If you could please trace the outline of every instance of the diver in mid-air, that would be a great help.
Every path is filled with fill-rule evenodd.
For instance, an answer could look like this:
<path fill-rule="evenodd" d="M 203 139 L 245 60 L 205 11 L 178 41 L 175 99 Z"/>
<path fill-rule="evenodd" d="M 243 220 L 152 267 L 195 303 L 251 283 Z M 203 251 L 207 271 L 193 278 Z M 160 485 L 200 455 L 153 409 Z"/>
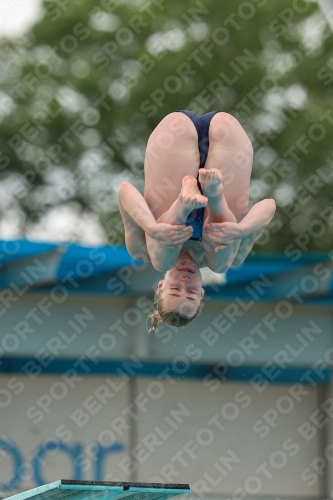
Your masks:
<path fill-rule="evenodd" d="M 200 311 L 204 293 L 201 274 L 199 269 L 206 266 L 216 273 L 223 273 L 231 267 L 237 267 L 245 260 L 255 241 L 273 217 L 276 208 L 274 199 L 265 199 L 256 204 L 248 212 L 250 181 L 253 159 L 253 150 L 251 142 L 238 120 L 228 113 L 213 111 L 200 116 L 186 110 L 171 112 L 159 123 L 150 136 L 147 145 L 144 168 L 145 179 L 144 196 L 129 182 L 122 183 L 118 192 L 120 210 L 124 225 L 126 246 L 130 255 L 141 260 L 150 261 L 155 269 L 165 273 L 156 290 L 154 303 L 155 309 L 150 315 L 153 330 L 161 322 L 174 326 L 184 326 L 194 319 Z"/>

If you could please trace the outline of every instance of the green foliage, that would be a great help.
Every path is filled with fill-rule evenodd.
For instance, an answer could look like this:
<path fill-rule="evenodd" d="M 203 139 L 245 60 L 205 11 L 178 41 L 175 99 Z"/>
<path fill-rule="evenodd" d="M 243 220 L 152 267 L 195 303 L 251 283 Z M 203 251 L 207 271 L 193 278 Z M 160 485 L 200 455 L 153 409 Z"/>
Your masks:
<path fill-rule="evenodd" d="M 176 109 L 189 109 L 200 114 L 213 110 L 225 111 L 237 117 L 251 139 L 255 152 L 252 180 L 251 203 L 270 197 L 277 199 L 278 211 L 257 249 L 283 251 L 289 245 L 298 245 L 298 237 L 308 240 L 307 247 L 313 250 L 330 250 L 333 217 L 329 218 L 329 209 L 332 205 L 333 169 L 332 139 L 333 127 L 332 97 L 333 67 L 333 37 L 315 3 L 284 0 L 254 0 L 250 2 L 207 0 L 154 0 L 149 4 L 143 1 L 85 0 L 44 2 L 45 17 L 27 34 L 17 41 L 3 40 L 0 46 L 0 151 L 1 183 L 7 197 L 0 205 L 3 220 L 14 210 L 19 211 L 22 231 L 28 232 L 46 213 L 56 207 L 68 206 L 81 215 L 93 213 L 103 226 L 106 236 L 110 241 L 121 242 L 123 236 L 117 208 L 116 189 L 125 177 L 142 189 L 144 152 L 149 135 L 163 117 Z"/>

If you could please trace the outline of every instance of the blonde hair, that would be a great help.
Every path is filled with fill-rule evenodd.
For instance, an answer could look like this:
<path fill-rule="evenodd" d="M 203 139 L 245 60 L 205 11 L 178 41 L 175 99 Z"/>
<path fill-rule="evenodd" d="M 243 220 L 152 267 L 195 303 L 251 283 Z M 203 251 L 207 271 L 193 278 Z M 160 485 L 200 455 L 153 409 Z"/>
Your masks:
<path fill-rule="evenodd" d="M 181 327 L 185 326 L 195 319 L 196 316 L 200 314 L 203 307 L 203 302 L 202 300 L 194 316 L 190 318 L 182 315 L 176 311 L 165 311 L 164 309 L 161 295 L 156 291 L 154 297 L 153 306 L 153 310 L 148 316 L 148 318 L 151 322 L 151 326 L 149 332 L 153 330 L 155 332 L 157 327 L 159 323 L 163 323 L 172 326 L 177 327 Z"/>

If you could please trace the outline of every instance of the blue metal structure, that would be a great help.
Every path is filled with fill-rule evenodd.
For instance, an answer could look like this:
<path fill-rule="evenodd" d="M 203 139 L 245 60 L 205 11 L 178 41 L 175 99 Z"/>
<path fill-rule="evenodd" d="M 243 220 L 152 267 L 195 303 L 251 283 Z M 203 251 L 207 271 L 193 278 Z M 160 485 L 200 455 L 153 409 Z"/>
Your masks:
<path fill-rule="evenodd" d="M 59 284 L 64 284 L 70 293 L 114 296 L 135 295 L 142 293 L 153 293 L 154 285 L 161 277 L 161 273 L 156 272 L 149 263 L 133 260 L 124 246 L 107 245 L 98 247 L 92 247 L 74 244 L 59 244 L 32 242 L 24 240 L 2 241 L 0 243 L 0 289 L 29 287 L 29 293 Z M 333 253 L 302 254 L 300 251 L 289 256 L 282 254 L 258 254 L 249 256 L 243 265 L 236 269 L 230 269 L 226 274 L 226 284 L 206 286 L 206 297 L 210 300 L 230 300 L 237 297 L 243 300 L 250 299 L 248 289 L 259 281 L 265 289 L 265 293 L 257 295 L 260 301 L 273 301 L 283 299 L 288 292 L 294 288 L 299 296 L 306 302 L 331 305 L 333 297 Z"/>

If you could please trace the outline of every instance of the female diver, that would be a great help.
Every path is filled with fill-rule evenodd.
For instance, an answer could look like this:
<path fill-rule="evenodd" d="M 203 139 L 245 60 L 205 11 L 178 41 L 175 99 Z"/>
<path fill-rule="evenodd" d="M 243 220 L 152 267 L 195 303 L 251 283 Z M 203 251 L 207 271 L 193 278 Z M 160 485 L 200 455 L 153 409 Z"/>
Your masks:
<path fill-rule="evenodd" d="M 238 267 L 245 259 L 257 238 L 272 219 L 276 207 L 273 199 L 265 199 L 256 204 L 248 211 L 250 180 L 253 158 L 253 148 L 250 140 L 239 122 L 229 113 L 213 111 L 200 116 L 188 110 L 179 110 L 169 114 L 159 123 L 150 136 L 147 145 L 144 167 L 145 182 L 144 196 L 128 181 L 121 184 L 118 193 L 120 211 L 125 229 L 125 240 L 128 251 L 133 258 L 151 262 L 155 269 L 165 273 L 156 290 L 154 303 L 155 309 L 150 315 L 153 330 L 161 322 L 174 326 L 184 326 L 194 319 L 200 311 L 204 292 L 200 268 L 208 266 L 213 272 L 222 273 L 231 267 Z"/>

